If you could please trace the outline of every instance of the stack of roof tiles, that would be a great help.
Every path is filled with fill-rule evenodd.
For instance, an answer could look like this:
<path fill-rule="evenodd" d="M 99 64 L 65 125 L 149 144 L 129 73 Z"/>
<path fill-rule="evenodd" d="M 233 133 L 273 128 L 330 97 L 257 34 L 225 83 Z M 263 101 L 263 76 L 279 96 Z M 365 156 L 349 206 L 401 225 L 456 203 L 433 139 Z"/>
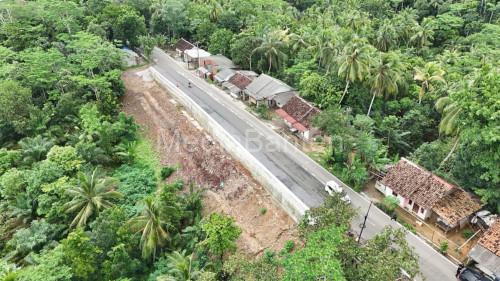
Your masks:
<path fill-rule="evenodd" d="M 477 243 L 490 251 L 495 255 L 500 257 L 500 219 L 497 219 L 497 220 L 484 234 L 480 239 Z"/>

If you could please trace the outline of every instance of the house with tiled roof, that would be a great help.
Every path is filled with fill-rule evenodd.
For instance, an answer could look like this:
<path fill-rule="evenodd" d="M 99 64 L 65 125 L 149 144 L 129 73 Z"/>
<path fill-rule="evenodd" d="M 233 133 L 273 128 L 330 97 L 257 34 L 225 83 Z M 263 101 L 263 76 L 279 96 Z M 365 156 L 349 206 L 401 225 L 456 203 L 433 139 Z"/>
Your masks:
<path fill-rule="evenodd" d="M 277 115 L 281 117 L 291 130 L 297 132 L 299 136 L 305 140 L 309 140 L 316 135 L 319 131 L 313 127 L 312 122 L 315 116 L 320 113 L 320 110 L 302 98 L 296 95 L 294 95 L 280 108 L 276 110 Z"/>
<path fill-rule="evenodd" d="M 491 278 L 500 277 L 500 219 L 497 220 L 482 236 L 477 243 L 468 254 L 470 259 L 475 266 L 483 272 L 491 277 Z"/>
<path fill-rule="evenodd" d="M 399 206 L 423 220 L 428 220 L 432 215 L 437 226 L 446 231 L 457 228 L 461 228 L 468 224 L 469 220 L 474 213 L 481 209 L 482 206 L 478 198 L 465 191 L 459 187 L 452 184 L 403 157 L 397 164 L 392 167 L 382 179 L 376 183 L 376 188 L 386 196 L 395 196 L 399 201 Z"/>
<path fill-rule="evenodd" d="M 174 49 L 176 50 L 177 56 L 182 58 L 183 60 L 184 58 L 184 53 L 185 51 L 190 49 L 195 48 L 195 45 L 191 43 L 183 38 L 180 38 L 174 45 Z"/>
<path fill-rule="evenodd" d="M 222 88 L 232 96 L 236 98 L 240 98 L 242 94 L 244 89 L 258 76 L 258 74 L 252 71 L 237 71 L 234 75 L 229 78 L 229 80 L 222 83 Z"/>

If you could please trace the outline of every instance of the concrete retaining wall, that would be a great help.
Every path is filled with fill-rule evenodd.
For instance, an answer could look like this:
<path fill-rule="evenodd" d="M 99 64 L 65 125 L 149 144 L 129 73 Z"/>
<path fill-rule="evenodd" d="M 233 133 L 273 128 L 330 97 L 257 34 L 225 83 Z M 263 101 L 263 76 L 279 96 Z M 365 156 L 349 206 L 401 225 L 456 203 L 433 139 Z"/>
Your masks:
<path fill-rule="evenodd" d="M 280 181 L 232 136 L 196 103 L 173 84 L 162 76 L 155 68 L 151 67 L 149 69 L 153 78 L 163 87 L 171 93 L 192 115 L 200 124 L 206 130 L 221 143 L 224 147 L 232 156 L 243 164 L 251 173 L 256 180 L 260 182 L 287 213 L 297 222 L 298 222 L 308 208 L 305 204 Z"/>

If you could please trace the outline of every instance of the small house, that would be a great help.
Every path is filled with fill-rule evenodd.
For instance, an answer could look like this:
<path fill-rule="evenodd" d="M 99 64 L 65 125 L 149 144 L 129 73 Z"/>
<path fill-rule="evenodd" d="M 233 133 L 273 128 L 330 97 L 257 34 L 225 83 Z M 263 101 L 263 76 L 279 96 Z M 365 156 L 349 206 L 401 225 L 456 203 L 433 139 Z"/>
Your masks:
<path fill-rule="evenodd" d="M 248 100 L 250 104 L 259 105 L 264 104 L 269 107 L 282 106 L 291 98 L 295 95 L 294 89 L 283 82 L 282 81 L 265 74 L 261 74 L 260 76 L 255 79 L 247 86 L 243 92 L 243 99 Z"/>
<path fill-rule="evenodd" d="M 236 71 L 236 73 L 231 77 L 230 77 L 228 81 L 222 83 L 222 88 L 232 96 L 235 98 L 240 98 L 242 94 L 244 89 L 258 76 L 255 72 L 251 71 Z"/>
<path fill-rule="evenodd" d="M 469 193 L 437 176 L 418 165 L 403 157 L 396 165 L 389 169 L 384 178 L 376 183 L 376 188 L 386 196 L 395 196 L 399 201 L 399 206 L 422 220 L 426 220 L 432 217 L 435 224 L 446 232 L 452 229 L 460 229 L 467 224 L 474 213 L 481 209 L 482 206 L 479 199 Z"/>
<path fill-rule="evenodd" d="M 220 55 L 214 55 L 204 58 L 200 58 L 200 65 L 208 70 L 208 74 L 209 78 L 213 80 L 215 75 L 219 72 L 225 69 L 236 69 L 237 67 L 230 59 L 224 56 L 219 54 Z"/>
<path fill-rule="evenodd" d="M 184 51 L 184 60 L 188 65 L 188 69 L 197 69 L 200 65 L 200 60 L 203 58 L 209 57 L 211 54 L 208 52 L 200 48 L 196 47 L 192 48 Z"/>
<path fill-rule="evenodd" d="M 223 69 L 220 71 L 213 77 L 215 82 L 220 85 L 225 82 L 227 82 L 234 74 L 235 76 L 236 71 L 230 68 L 225 68 L 227 69 Z"/>
<path fill-rule="evenodd" d="M 488 229 L 486 231 L 475 246 L 471 250 L 468 255 L 474 266 L 493 279 L 500 276 L 500 219 L 496 219 L 498 220 Z"/>
<path fill-rule="evenodd" d="M 183 38 L 179 39 L 174 45 L 175 51 L 176 49 L 177 56 L 184 60 L 184 53 L 185 51 L 196 47 L 191 43 Z"/>
<path fill-rule="evenodd" d="M 291 131 L 296 132 L 303 139 L 307 141 L 316 135 L 320 131 L 312 126 L 312 121 L 317 114 L 320 113 L 320 110 L 309 103 L 302 98 L 296 95 L 294 95 L 280 108 L 275 111 L 284 121 L 291 130 Z"/>

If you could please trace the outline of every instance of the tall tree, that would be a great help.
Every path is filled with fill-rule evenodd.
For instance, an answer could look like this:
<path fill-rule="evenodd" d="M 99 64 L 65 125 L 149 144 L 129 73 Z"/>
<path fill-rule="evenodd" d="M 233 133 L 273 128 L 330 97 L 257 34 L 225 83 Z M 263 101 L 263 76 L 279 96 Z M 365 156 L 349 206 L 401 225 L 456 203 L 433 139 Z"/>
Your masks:
<path fill-rule="evenodd" d="M 430 91 L 434 91 L 436 83 L 446 83 L 444 78 L 445 72 L 438 63 L 434 62 L 427 62 L 424 67 L 415 67 L 415 71 L 414 80 L 421 82 L 419 93 L 419 104 L 421 103 L 422 99 L 426 93 Z"/>
<path fill-rule="evenodd" d="M 275 31 L 265 32 L 262 39 L 260 46 L 254 49 L 252 53 L 257 53 L 266 58 L 268 66 L 268 73 L 270 73 L 272 68 L 279 69 L 285 61 L 287 57 L 286 53 L 286 49 L 287 45 L 284 41 L 286 37 L 286 31 L 276 30 Z"/>
<path fill-rule="evenodd" d="M 142 212 L 137 216 L 131 219 L 128 223 L 133 231 L 142 232 L 140 243 L 143 258 L 147 258 L 151 257 L 153 260 L 156 258 L 157 250 L 166 243 L 169 238 L 169 235 L 167 231 L 167 224 L 163 219 L 157 206 L 152 197 L 147 197 L 142 201 L 143 207 Z"/>
<path fill-rule="evenodd" d="M 373 46 L 369 45 L 366 41 L 358 38 L 355 38 L 349 43 L 344 47 L 342 53 L 338 59 L 339 68 L 338 75 L 345 78 L 346 83 L 345 88 L 339 102 L 340 105 L 348 91 L 350 84 L 355 81 L 363 81 L 369 74 L 370 66 L 372 62 Z"/>
<path fill-rule="evenodd" d="M 371 87 L 373 94 L 367 114 L 369 117 L 373 103 L 376 96 L 388 95 L 392 95 L 397 94 L 398 90 L 398 84 L 401 80 L 401 75 L 402 69 L 401 64 L 398 57 L 396 53 L 383 53 L 378 60 L 373 71 L 372 76 L 371 83 Z"/>
<path fill-rule="evenodd" d="M 111 200 L 119 198 L 123 195 L 116 190 L 118 183 L 114 178 L 108 177 L 101 178 L 96 167 L 91 173 L 87 174 L 80 172 L 78 175 L 79 185 L 71 188 L 67 190 L 67 194 L 73 197 L 71 201 L 66 203 L 64 207 L 67 213 L 72 213 L 77 212 L 77 214 L 71 223 L 70 227 L 83 227 L 87 224 L 87 220 L 92 216 L 97 214 L 100 210 L 113 206 Z"/>

